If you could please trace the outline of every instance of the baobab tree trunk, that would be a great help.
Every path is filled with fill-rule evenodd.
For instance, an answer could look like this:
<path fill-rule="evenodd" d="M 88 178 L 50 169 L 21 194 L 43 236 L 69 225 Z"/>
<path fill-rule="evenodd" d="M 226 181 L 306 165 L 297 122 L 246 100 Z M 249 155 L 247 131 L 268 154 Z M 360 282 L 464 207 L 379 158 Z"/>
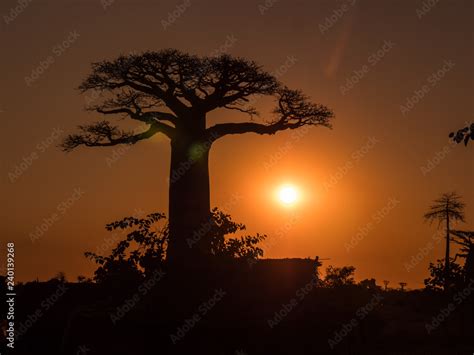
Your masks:
<path fill-rule="evenodd" d="M 171 140 L 171 156 L 169 190 L 169 241 L 167 255 L 168 262 L 175 267 L 189 266 L 203 261 L 209 253 L 208 240 L 208 233 L 211 227 L 209 172 L 209 152 L 211 144 L 198 138 L 185 139 L 181 136 L 178 140 Z"/>

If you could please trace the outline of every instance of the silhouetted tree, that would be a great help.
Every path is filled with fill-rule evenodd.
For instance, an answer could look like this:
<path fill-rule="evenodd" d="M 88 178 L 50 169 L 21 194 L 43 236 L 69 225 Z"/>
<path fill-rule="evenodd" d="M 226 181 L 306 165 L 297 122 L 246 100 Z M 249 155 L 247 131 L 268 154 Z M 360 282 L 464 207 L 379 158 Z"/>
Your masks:
<path fill-rule="evenodd" d="M 464 222 L 464 210 L 465 204 L 461 201 L 461 197 L 454 192 L 449 193 L 444 193 L 440 198 L 436 199 L 430 207 L 430 210 L 423 216 L 428 222 L 438 221 L 440 226 L 444 221 L 446 225 L 446 239 L 445 264 L 445 274 L 446 290 L 449 283 L 449 277 L 450 273 L 449 269 L 450 255 L 450 223 L 454 221 L 460 221 Z"/>
<path fill-rule="evenodd" d="M 391 281 L 386 280 L 383 280 L 384 288 L 385 292 L 386 291 L 388 290 L 388 286 L 390 282 Z"/>
<path fill-rule="evenodd" d="M 103 114 L 129 118 L 143 123 L 147 128 L 137 133 L 125 131 L 107 121 L 102 121 L 94 124 L 79 126 L 80 133 L 68 136 L 61 146 L 67 152 L 79 146 L 95 147 L 114 146 L 120 144 L 133 144 L 160 133 L 168 137 L 171 143 L 171 162 L 169 192 L 169 243 L 168 258 L 170 262 L 187 263 L 191 258 L 200 257 L 196 251 L 210 248 L 188 248 L 186 240 L 210 221 L 209 152 L 213 143 L 224 136 L 244 133 L 269 134 L 310 125 L 329 127 L 333 112 L 325 106 L 311 103 L 302 92 L 290 89 L 280 84 L 274 76 L 265 71 L 253 61 L 224 55 L 217 57 L 199 57 L 171 49 L 154 52 L 147 52 L 137 55 L 121 56 L 114 60 L 94 63 L 90 74 L 79 87 L 81 92 L 93 91 L 100 93 L 98 102 L 87 109 Z M 251 116 L 258 115 L 257 108 L 247 105 L 255 96 L 271 96 L 277 101 L 272 118 L 260 121 L 218 123 L 208 127 L 206 118 L 210 112 L 220 109 L 235 110 Z M 199 243 L 209 243 L 209 236 L 205 232 Z"/>
<path fill-rule="evenodd" d="M 331 265 L 326 268 L 326 273 L 323 284 L 327 287 L 332 288 L 351 285 L 355 285 L 354 275 L 355 271 L 355 267 L 351 266 L 346 266 L 339 268 Z"/>
<path fill-rule="evenodd" d="M 464 268 L 463 266 L 464 271 L 465 283 L 469 283 L 471 279 L 474 279 L 474 231 L 464 231 L 455 230 L 451 231 L 453 242 L 461 246 L 460 253 L 457 253 L 454 259 L 456 260 L 458 256 L 465 259 Z"/>
<path fill-rule="evenodd" d="M 406 286 L 407 286 L 407 283 L 405 282 L 399 282 L 400 287 L 400 291 L 404 291 Z"/>
<path fill-rule="evenodd" d="M 450 137 L 458 144 L 462 142 L 467 146 L 469 140 L 474 140 L 474 123 L 471 123 L 471 124 L 455 132 L 451 132 L 449 136 Z"/>
<path fill-rule="evenodd" d="M 449 275 L 446 279 L 445 264 L 444 259 L 439 259 L 436 264 L 430 263 L 429 267 L 430 277 L 424 280 L 425 287 L 430 290 L 440 291 L 449 288 L 460 289 L 464 283 L 464 272 L 462 267 L 452 258 L 450 261 Z"/>
<path fill-rule="evenodd" d="M 92 252 L 86 252 L 85 256 L 96 262 L 99 266 L 94 275 L 94 280 L 99 283 L 110 282 L 134 282 L 150 275 L 155 271 L 163 268 L 169 243 L 169 225 L 165 223 L 166 216 L 161 213 L 153 213 L 142 218 L 130 217 L 105 225 L 108 231 L 120 229 L 129 231 L 124 240 L 119 241 L 109 256 L 98 255 Z M 245 230 L 245 225 L 234 222 L 228 214 L 214 208 L 211 212 L 212 223 L 209 230 L 210 240 L 210 254 L 217 258 L 226 259 L 236 259 L 255 260 L 263 256 L 263 250 L 257 245 L 267 237 L 258 233 L 254 236 L 246 235 L 235 239 L 228 236 Z M 188 240 L 189 246 L 198 245 L 196 240 Z"/>

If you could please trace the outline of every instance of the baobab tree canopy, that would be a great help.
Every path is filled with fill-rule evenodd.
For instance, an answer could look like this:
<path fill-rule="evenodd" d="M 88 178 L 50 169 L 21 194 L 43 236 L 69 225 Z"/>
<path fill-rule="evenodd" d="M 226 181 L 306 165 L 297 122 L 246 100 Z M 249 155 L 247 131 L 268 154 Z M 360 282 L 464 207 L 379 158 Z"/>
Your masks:
<path fill-rule="evenodd" d="M 192 248 L 205 254 L 209 247 L 206 243 L 205 232 L 210 215 L 208 155 L 213 142 L 223 136 L 242 133 L 273 134 L 279 131 L 298 128 L 307 125 L 331 126 L 333 112 L 324 105 L 312 103 L 301 91 L 289 89 L 253 61 L 224 55 L 217 57 L 200 57 L 171 49 L 121 56 L 114 60 L 98 62 L 92 65 L 92 73 L 78 86 L 82 93 L 92 90 L 99 93 L 97 102 L 86 109 L 102 114 L 129 118 L 143 123 L 143 130 L 139 132 L 126 131 L 106 121 L 80 126 L 78 133 L 69 135 L 62 144 L 63 151 L 69 151 L 81 145 L 92 147 L 135 143 L 161 133 L 171 139 L 171 159 L 169 209 L 170 237 L 168 256 L 191 254 Z M 207 127 L 205 114 L 216 109 L 237 110 L 252 117 L 260 114 L 250 102 L 255 96 L 271 96 L 276 101 L 272 116 L 246 122 L 223 122 Z M 197 243 L 185 243 L 191 239 L 200 241 L 198 248 L 189 246 Z"/>

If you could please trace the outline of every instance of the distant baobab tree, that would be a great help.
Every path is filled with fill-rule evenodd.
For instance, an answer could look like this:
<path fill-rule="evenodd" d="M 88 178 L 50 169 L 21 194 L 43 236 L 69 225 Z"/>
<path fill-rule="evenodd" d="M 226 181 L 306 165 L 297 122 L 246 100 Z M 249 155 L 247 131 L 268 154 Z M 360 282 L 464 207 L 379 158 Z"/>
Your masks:
<path fill-rule="evenodd" d="M 455 132 L 451 132 L 449 136 L 450 137 L 457 143 L 460 144 L 458 143 L 464 142 L 464 145 L 468 146 L 467 145 L 469 141 L 470 140 L 474 141 L 474 123 L 471 123 L 471 124 Z"/>
<path fill-rule="evenodd" d="M 407 283 L 405 282 L 401 282 L 399 283 L 400 287 L 400 290 L 403 291 L 404 291 L 406 286 L 407 286 Z"/>
<path fill-rule="evenodd" d="M 333 112 L 324 105 L 311 103 L 302 92 L 288 88 L 254 62 L 249 60 L 224 55 L 217 57 L 202 57 L 190 55 L 171 48 L 162 51 L 128 55 L 92 64 L 92 71 L 79 87 L 82 93 L 92 91 L 99 94 L 99 102 L 86 108 L 107 116 L 112 115 L 141 122 L 147 128 L 138 133 L 125 131 L 107 121 L 79 126 L 79 132 L 68 136 L 62 144 L 63 151 L 70 151 L 79 146 L 94 147 L 107 147 L 122 144 L 134 144 L 160 133 L 169 138 L 171 147 L 171 159 L 169 197 L 169 242 L 167 254 L 168 261 L 182 264 L 186 261 L 191 264 L 190 259 L 208 254 L 210 241 L 206 236 L 207 226 L 210 222 L 209 152 L 214 142 L 224 136 L 247 133 L 266 134 L 271 135 L 283 130 L 296 129 L 307 125 L 330 127 Z M 235 122 L 221 122 L 208 127 L 207 117 L 209 113 L 220 109 L 235 110 L 252 117 L 259 114 L 256 108 L 248 104 L 257 96 L 272 96 L 276 104 L 271 117 L 259 121 Z M 199 235 L 199 245 L 190 248 L 186 240 Z M 152 164 L 143 168 L 148 173 Z M 224 120 L 225 113 L 221 112 L 220 120 Z"/>
<path fill-rule="evenodd" d="M 445 276 L 445 290 L 447 290 L 449 285 L 450 265 L 450 243 L 451 223 L 457 221 L 464 222 L 464 209 L 465 205 L 461 200 L 461 196 L 453 192 L 449 193 L 445 193 L 440 197 L 434 201 L 429 210 L 423 217 L 429 222 L 438 221 L 438 227 L 444 222 L 446 227 L 446 239 L 445 262 L 445 270 L 444 268 Z"/>
<path fill-rule="evenodd" d="M 386 280 L 383 280 L 384 288 L 385 292 L 386 291 L 388 290 L 388 286 L 390 282 L 391 281 Z"/>

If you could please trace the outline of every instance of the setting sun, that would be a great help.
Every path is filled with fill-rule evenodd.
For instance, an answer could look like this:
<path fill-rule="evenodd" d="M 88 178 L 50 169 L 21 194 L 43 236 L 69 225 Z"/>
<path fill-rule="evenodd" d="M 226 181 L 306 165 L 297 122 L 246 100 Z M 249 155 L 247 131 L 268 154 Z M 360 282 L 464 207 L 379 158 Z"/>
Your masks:
<path fill-rule="evenodd" d="M 292 205 L 296 203 L 299 199 L 299 193 L 298 189 L 294 186 L 290 185 L 283 185 L 285 186 L 281 186 L 278 190 L 278 199 L 282 204 L 287 205 Z"/>

